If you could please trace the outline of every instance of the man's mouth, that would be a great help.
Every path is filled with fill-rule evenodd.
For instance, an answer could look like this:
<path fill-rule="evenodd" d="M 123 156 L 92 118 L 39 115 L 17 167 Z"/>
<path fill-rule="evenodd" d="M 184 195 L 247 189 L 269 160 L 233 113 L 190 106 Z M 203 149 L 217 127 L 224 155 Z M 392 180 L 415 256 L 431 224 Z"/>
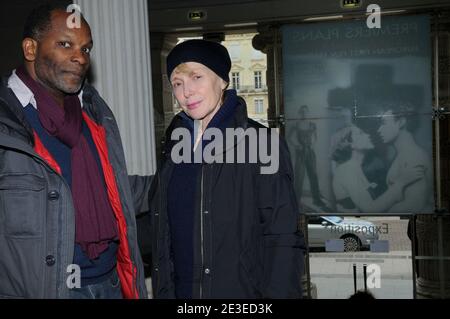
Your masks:
<path fill-rule="evenodd" d="M 71 76 L 76 78 L 81 79 L 84 77 L 84 73 L 83 72 L 75 71 L 65 71 L 63 72 Z"/>

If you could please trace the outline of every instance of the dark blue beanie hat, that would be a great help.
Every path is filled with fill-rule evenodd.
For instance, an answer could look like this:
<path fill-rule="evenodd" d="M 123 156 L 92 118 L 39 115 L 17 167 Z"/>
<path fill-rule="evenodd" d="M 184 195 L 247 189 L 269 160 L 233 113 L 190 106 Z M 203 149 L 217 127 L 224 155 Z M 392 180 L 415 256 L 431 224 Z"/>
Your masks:
<path fill-rule="evenodd" d="M 229 74 L 231 67 L 231 60 L 227 49 L 219 43 L 205 40 L 196 39 L 194 40 L 188 40 L 179 44 L 174 47 L 167 57 L 167 74 L 169 79 L 174 69 L 180 64 L 187 62 L 195 62 L 200 63 L 206 66 L 214 72 L 225 81 L 229 84 Z"/>

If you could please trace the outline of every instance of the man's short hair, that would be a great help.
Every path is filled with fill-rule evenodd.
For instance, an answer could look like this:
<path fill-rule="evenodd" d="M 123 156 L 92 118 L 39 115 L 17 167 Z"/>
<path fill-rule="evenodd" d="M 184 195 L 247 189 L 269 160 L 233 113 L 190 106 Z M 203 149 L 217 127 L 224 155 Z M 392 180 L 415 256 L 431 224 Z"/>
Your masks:
<path fill-rule="evenodd" d="M 59 3 L 48 3 L 43 5 L 36 7 L 28 16 L 25 23 L 23 34 L 23 39 L 27 38 L 31 38 L 37 41 L 40 40 L 41 36 L 51 29 L 51 16 L 53 11 L 59 10 L 66 11 L 67 7 L 67 4 Z"/>
<path fill-rule="evenodd" d="M 420 115 L 418 112 L 418 106 L 408 101 L 403 100 L 399 98 L 398 100 L 390 101 L 382 104 L 382 112 L 386 112 L 391 111 L 393 115 L 395 120 L 397 121 L 402 118 L 406 119 L 406 123 L 405 127 L 408 131 L 413 132 L 418 128 L 420 120 Z"/>

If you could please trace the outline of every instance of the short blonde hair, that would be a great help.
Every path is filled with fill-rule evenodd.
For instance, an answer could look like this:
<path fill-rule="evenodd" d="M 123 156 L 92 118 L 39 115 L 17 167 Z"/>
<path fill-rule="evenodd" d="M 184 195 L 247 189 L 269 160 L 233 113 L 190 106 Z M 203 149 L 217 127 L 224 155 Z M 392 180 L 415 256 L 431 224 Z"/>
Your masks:
<path fill-rule="evenodd" d="M 185 63 L 183 63 L 179 64 L 173 71 L 172 74 L 175 73 L 182 73 L 186 74 L 190 72 L 191 70 L 189 66 Z"/>

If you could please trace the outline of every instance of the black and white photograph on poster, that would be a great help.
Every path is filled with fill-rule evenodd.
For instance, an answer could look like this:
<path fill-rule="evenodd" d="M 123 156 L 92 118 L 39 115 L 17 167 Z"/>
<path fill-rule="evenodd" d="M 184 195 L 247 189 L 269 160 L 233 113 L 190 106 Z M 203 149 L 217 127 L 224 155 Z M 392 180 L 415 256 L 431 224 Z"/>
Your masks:
<path fill-rule="evenodd" d="M 287 26 L 282 28 L 283 44 L 283 65 L 295 65 L 284 70 L 283 100 L 286 122 L 286 137 L 292 158 L 296 193 L 303 212 L 310 215 L 384 215 L 403 215 L 434 213 L 434 189 L 432 151 L 432 136 L 431 52 L 429 18 L 425 14 L 398 18 L 382 17 L 381 29 L 369 29 L 364 20 Z"/>

